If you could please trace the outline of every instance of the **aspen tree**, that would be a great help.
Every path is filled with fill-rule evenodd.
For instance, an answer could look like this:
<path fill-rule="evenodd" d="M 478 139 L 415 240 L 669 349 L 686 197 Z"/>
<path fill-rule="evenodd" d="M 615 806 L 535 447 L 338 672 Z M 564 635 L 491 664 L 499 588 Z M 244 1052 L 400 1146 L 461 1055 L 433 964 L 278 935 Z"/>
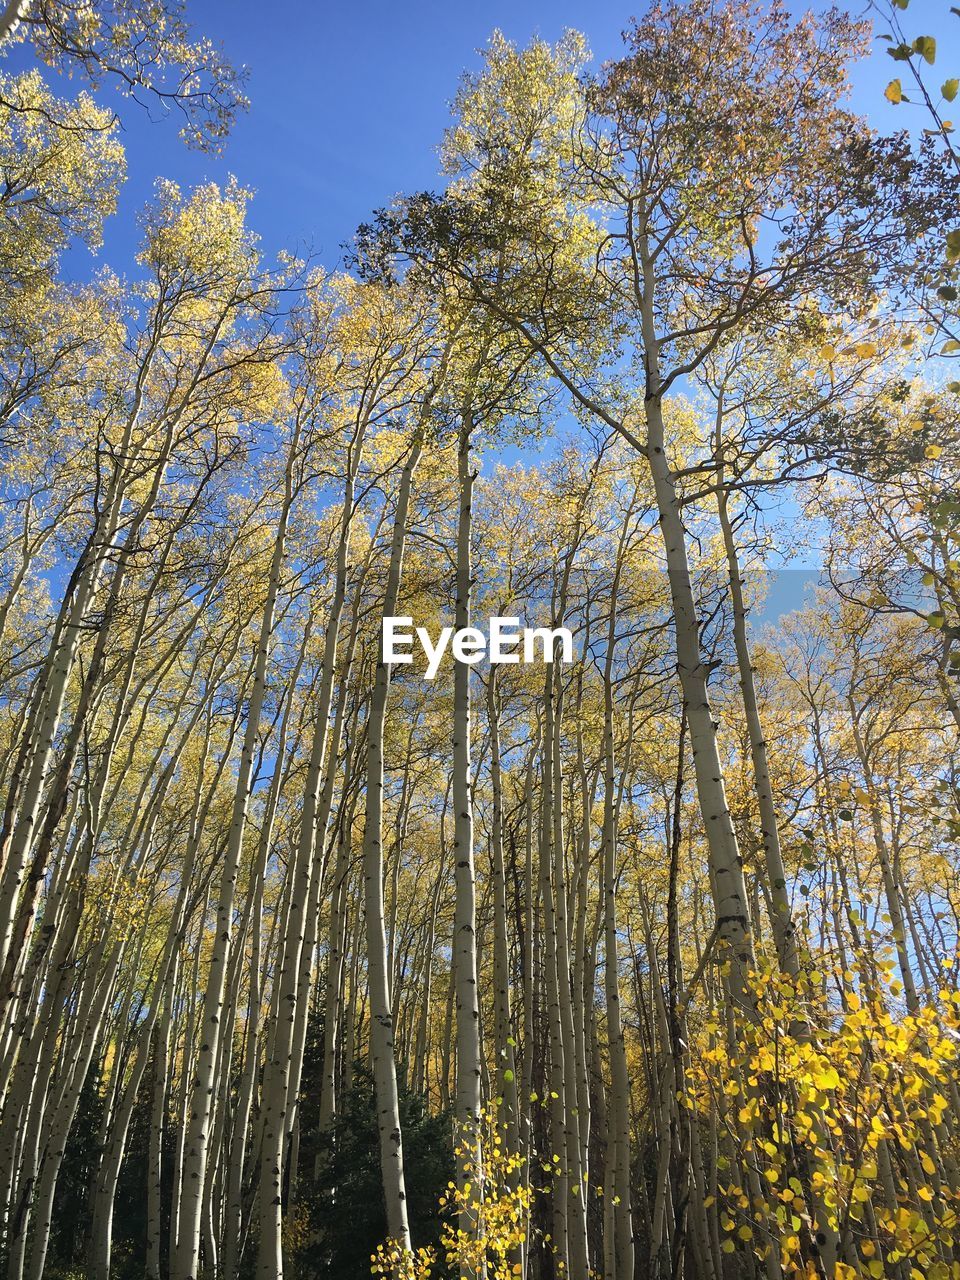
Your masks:
<path fill-rule="evenodd" d="M 290 912 L 284 936 L 284 952 L 275 1001 L 277 1016 L 272 1052 L 263 1080 L 260 1188 L 261 1197 L 259 1270 L 264 1277 L 282 1275 L 281 1229 L 282 1179 L 285 1140 L 289 1133 L 288 1107 L 299 1089 L 299 1065 L 294 1062 L 298 1013 L 302 1019 L 309 993 L 301 984 L 301 971 L 305 968 L 308 982 L 313 965 L 312 947 L 303 945 L 308 920 L 315 912 L 322 874 L 317 862 L 317 847 L 324 851 L 332 797 L 332 776 L 338 760 L 342 715 L 338 719 L 331 739 L 330 713 L 337 667 L 340 623 L 347 595 L 351 537 L 355 512 L 355 488 L 366 436 L 372 418 L 390 411 L 391 400 L 404 396 L 409 370 L 396 371 L 397 313 L 389 304 L 381 312 L 371 290 L 362 290 L 351 301 L 358 314 L 344 318 L 345 335 L 332 334 L 332 341 L 350 340 L 354 322 L 371 349 L 369 358 L 359 342 L 355 353 L 361 366 L 352 376 L 361 390 L 347 442 L 344 484 L 335 557 L 334 592 L 327 616 L 323 655 L 317 681 L 317 710 L 307 769 L 305 793 L 293 871 L 290 882 Z M 315 414 L 323 409 L 323 399 L 309 410 Z M 345 706 L 346 686 L 341 687 L 341 706 Z"/>
<path fill-rule="evenodd" d="M 667 572 L 673 598 L 678 673 L 687 706 L 700 805 L 709 839 L 721 940 L 730 960 L 731 999 L 748 1004 L 747 975 L 753 963 L 748 904 L 739 848 L 727 801 L 678 484 L 665 417 L 666 398 L 677 379 L 695 370 L 725 336 L 812 293 L 825 298 L 879 263 L 884 246 L 898 234 L 854 196 L 855 172 L 889 180 L 859 121 L 838 105 L 848 59 L 862 35 L 845 17 L 792 27 L 783 8 L 729 7 L 718 18 L 703 4 L 656 8 L 627 34 L 627 55 L 608 69 L 578 107 L 570 42 L 554 52 L 541 44 L 519 53 L 500 38 L 491 45 L 486 74 L 465 85 L 450 148 L 466 174 L 441 206 L 420 197 L 386 222 L 402 252 L 434 255 L 450 265 L 499 320 L 512 323 L 585 411 L 619 433 L 647 459 L 656 496 Z M 584 320 L 591 284 L 622 317 L 640 366 L 636 414 L 599 396 L 580 372 L 603 330 L 604 317 L 594 308 L 592 325 Z M 461 246 L 495 209 L 499 224 L 518 228 L 501 249 L 513 268 L 508 294 L 479 273 Z M 583 177 L 605 210 L 593 242 L 582 214 L 558 183 L 565 166 L 572 183 Z M 741 123 L 751 140 L 727 149 L 729 82 L 740 83 Z M 538 310 L 523 293 L 525 281 L 546 269 L 558 287 Z M 779 229 L 783 242 L 766 259 L 757 249 L 755 228 L 763 218 Z M 507 141 L 484 164 L 474 162 L 486 132 L 496 127 Z M 571 162 L 565 125 L 582 131 L 583 146 Z M 843 137 L 851 167 L 838 170 L 833 141 Z M 718 204 L 707 236 L 700 225 L 704 200 Z M 696 112 L 686 109 L 686 85 L 701 84 Z M 825 246 L 836 241 L 843 248 L 826 269 Z M 765 56 L 756 58 L 754 19 Z M 712 286 L 697 295 L 691 276 Z M 802 113 L 795 110 L 797 93 L 807 93 Z M 803 208 L 803 218 L 790 219 L 788 208 Z M 512 87 L 525 85 L 524 107 Z M 590 278 L 588 263 L 597 258 L 599 270 Z"/>
<path fill-rule="evenodd" d="M 201 1040 L 190 1104 L 191 1109 L 180 1192 L 179 1232 L 173 1269 L 176 1280 L 196 1280 L 200 1245 L 200 1219 L 207 1171 L 214 1078 L 228 968 L 232 953 L 233 917 L 238 871 L 247 819 L 256 748 L 260 730 L 260 716 L 266 691 L 267 666 L 284 563 L 284 534 L 297 491 L 294 468 L 298 441 L 296 434 L 289 445 L 284 477 L 284 490 L 275 546 L 271 558 L 252 671 L 252 682 L 227 848 L 224 857 L 216 912 L 217 928 L 205 989 L 201 1019 Z"/>
<path fill-rule="evenodd" d="M 23 40 L 30 41 L 42 61 L 70 75 L 77 69 L 97 88 L 103 79 L 112 79 L 138 102 L 157 104 L 164 112 L 177 112 L 184 119 L 181 134 L 188 144 L 206 150 L 218 151 L 239 110 L 247 105 L 242 89 L 246 73 L 236 70 L 206 38 L 193 39 L 181 5 L 174 2 L 152 9 L 136 0 L 123 0 L 82 16 L 68 3 L 31 4 L 29 0 L 6 0 L 0 15 L 0 49 Z M 97 123 L 90 121 L 85 128 L 96 131 Z"/>
<path fill-rule="evenodd" d="M 588 76 L 582 37 L 517 50 L 497 34 L 460 92 L 443 150 L 446 192 L 398 202 L 357 237 L 356 277 L 261 265 L 238 186 L 185 193 L 165 182 L 145 215 L 141 279 L 70 284 L 70 244 L 97 246 L 123 171 L 115 128 L 88 93 L 61 103 L 36 74 L 0 76 L 0 744 L 0 1250 L 10 1280 L 138 1268 L 152 1279 L 345 1271 L 334 1229 L 363 1255 L 383 1196 L 389 1280 L 421 1280 L 428 1266 L 406 1192 L 455 1179 L 423 1230 L 441 1232 L 451 1275 L 694 1275 L 705 1280 L 951 1279 L 956 1199 L 958 869 L 956 389 L 933 380 L 910 307 L 957 269 L 941 224 L 953 182 L 927 176 L 907 142 L 872 134 L 841 100 L 862 28 L 833 12 L 794 21 L 778 3 L 656 5 L 628 30 L 622 56 Z M 236 106 L 240 80 L 188 29 L 180 7 L 122 3 L 85 16 L 53 4 L 0 7 L 0 41 L 173 104 L 179 70 L 200 75 L 186 124 L 192 141 L 215 146 Z M 382 661 L 380 621 L 403 613 L 431 631 L 449 607 L 463 628 L 488 613 L 572 628 L 573 662 L 479 668 L 446 655 L 432 678 Z M 759 632 L 746 577 L 781 557 L 780 500 L 800 530 L 821 537 L 827 563 L 817 605 Z M 457 1122 L 455 1150 L 409 1155 L 449 1110 Z M 357 1146 L 371 1084 L 380 1169 Z M 557 442 L 530 449 L 557 409 Z M 926 254 L 927 282 L 903 283 Z M 516 444 L 523 462 L 485 460 Z M 924 37 L 901 60 L 936 53 Z"/>
<path fill-rule="evenodd" d="M 370 1013 L 370 1057 L 375 1083 L 381 1159 L 389 1236 L 408 1254 L 411 1250 L 404 1179 L 402 1137 L 398 1101 L 391 994 L 389 984 L 383 898 L 383 853 L 382 849 L 384 769 L 383 740 L 391 673 L 380 652 L 377 659 L 367 727 L 366 786 L 363 845 L 364 897 Z M 425 390 L 399 477 L 382 616 L 395 616 L 399 598 L 413 481 L 431 428 L 432 404 L 444 377 L 445 351 Z"/>
<path fill-rule="evenodd" d="M 454 811 L 453 855 L 456 891 L 453 950 L 456 1017 L 456 1110 L 458 1152 L 476 1151 L 475 1159 L 483 1160 L 478 1150 L 481 1097 L 480 1013 L 477 969 L 475 879 L 471 743 L 471 667 L 459 660 L 454 666 L 452 806 Z M 471 468 L 471 437 L 475 428 L 471 399 L 464 400 L 457 442 L 458 516 L 456 543 L 455 627 L 460 630 L 470 627 L 472 587 L 472 511 L 474 474 Z M 470 1209 L 465 1205 L 460 1216 L 460 1229 L 468 1234 L 475 1230 Z M 458 1158 L 458 1183 L 463 1191 L 470 1175 L 464 1157 Z"/>

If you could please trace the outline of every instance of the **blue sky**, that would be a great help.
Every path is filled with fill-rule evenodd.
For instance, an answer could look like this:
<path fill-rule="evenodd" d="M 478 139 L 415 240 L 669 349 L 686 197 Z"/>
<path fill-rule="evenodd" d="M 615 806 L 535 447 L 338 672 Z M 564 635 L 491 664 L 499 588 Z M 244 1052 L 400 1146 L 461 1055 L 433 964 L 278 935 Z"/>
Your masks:
<path fill-rule="evenodd" d="M 251 216 L 268 249 L 308 243 L 331 267 L 339 258 L 341 245 L 370 213 L 398 192 L 437 186 L 437 147 L 448 119 L 448 106 L 463 70 L 477 64 L 476 52 L 496 26 L 521 42 L 538 33 L 553 39 L 569 26 L 588 28 L 592 46 L 602 57 L 614 53 L 627 12 L 621 4 L 514 3 L 476 4 L 414 1 L 401 4 L 370 0 L 315 5 L 278 0 L 265 6 L 246 0 L 200 0 L 189 7 L 196 26 L 222 45 L 232 59 L 249 67 L 251 108 L 239 122 L 221 159 L 185 154 L 172 127 L 149 126 L 126 111 L 130 178 L 124 198 L 130 213 L 143 202 L 158 171 L 185 182 L 232 173 L 257 192 Z"/>

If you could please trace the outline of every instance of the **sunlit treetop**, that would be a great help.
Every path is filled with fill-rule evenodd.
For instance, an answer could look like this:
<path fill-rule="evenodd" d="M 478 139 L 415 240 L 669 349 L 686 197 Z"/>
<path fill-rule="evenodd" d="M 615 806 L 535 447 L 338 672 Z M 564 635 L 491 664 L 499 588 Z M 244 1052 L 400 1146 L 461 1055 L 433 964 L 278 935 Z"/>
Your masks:
<path fill-rule="evenodd" d="M 47 271 L 72 238 L 79 237 L 93 250 L 100 246 L 103 222 L 115 209 L 118 190 L 125 171 L 124 155 L 111 115 L 83 92 L 70 104 L 54 98 L 36 71 L 16 77 L 0 75 L 0 166 L 4 179 L 0 197 L 0 273 L 13 272 L 21 282 L 28 276 Z"/>
<path fill-rule="evenodd" d="M 191 147 L 218 152 L 238 113 L 248 105 L 243 92 L 246 70 L 235 68 L 209 39 L 195 34 L 186 19 L 183 0 L 106 0 L 93 4 L 63 0 L 9 0 L 0 16 L 0 53 L 13 42 L 30 41 L 42 62 L 70 76 L 79 71 L 95 89 L 108 80 L 142 105 L 181 116 L 181 135 Z"/>

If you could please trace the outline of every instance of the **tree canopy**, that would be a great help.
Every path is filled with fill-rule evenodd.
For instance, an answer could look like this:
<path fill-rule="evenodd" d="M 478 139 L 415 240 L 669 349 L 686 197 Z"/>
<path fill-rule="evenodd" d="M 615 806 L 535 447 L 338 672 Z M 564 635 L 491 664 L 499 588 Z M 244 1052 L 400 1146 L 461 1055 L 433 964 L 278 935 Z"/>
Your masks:
<path fill-rule="evenodd" d="M 256 200 L 240 179 L 189 187 L 159 174 L 128 273 L 71 274 L 71 247 L 99 252 L 125 178 L 125 147 L 110 87 L 175 117 L 188 145 L 219 150 L 244 102 L 244 73 L 192 26 L 181 3 L 10 1 L 0 14 L 0 54 L 28 45 L 37 65 L 0 77 L 0 1270 L 10 1280 L 360 1280 L 637 1280 L 959 1280 L 960 1068 L 960 383 L 955 377 L 960 166 L 946 109 L 958 90 L 907 0 L 799 15 L 782 0 L 662 0 L 627 22 L 619 55 L 599 67 L 578 31 L 517 46 L 495 31 L 454 98 L 435 190 L 402 194 L 344 233 L 346 266 L 266 250 L 256 232 Z M 849 81 L 858 59 L 897 62 L 885 96 L 907 128 L 883 133 L 853 108 Z M 455 628 L 459 657 L 386 662 L 381 628 L 396 618 L 431 635 Z M 474 660 L 491 617 L 538 629 L 535 662 Z"/>

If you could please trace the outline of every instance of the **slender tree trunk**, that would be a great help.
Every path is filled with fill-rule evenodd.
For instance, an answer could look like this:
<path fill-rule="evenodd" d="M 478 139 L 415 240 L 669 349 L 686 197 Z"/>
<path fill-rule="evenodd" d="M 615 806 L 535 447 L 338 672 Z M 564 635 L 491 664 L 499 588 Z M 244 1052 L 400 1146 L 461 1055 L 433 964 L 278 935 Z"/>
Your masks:
<path fill-rule="evenodd" d="M 146 1280 L 161 1280 L 163 1153 L 166 1120 L 171 1012 L 171 995 L 168 989 L 162 1018 L 154 1033 L 153 1079 L 146 1188 L 147 1198 Z"/>
<path fill-rule="evenodd" d="M 495 1011 L 495 1049 L 497 1069 L 497 1088 L 503 1099 L 508 1148 L 512 1152 L 519 1152 L 518 1086 L 516 1075 L 517 1066 L 512 1021 L 507 899 L 503 823 L 503 792 L 499 722 L 500 710 L 497 682 L 499 666 L 492 665 L 487 684 L 487 714 L 490 737 L 490 756 L 492 811 L 490 827 L 491 863 L 494 905 L 494 926 L 493 964 Z"/>
<path fill-rule="evenodd" d="M 277 1018 L 272 1051 L 265 1065 L 261 1101 L 260 1178 L 260 1231 L 258 1265 L 259 1280 L 280 1280 L 283 1274 L 282 1235 L 284 1150 L 299 1087 L 300 1063 L 298 1021 L 305 1025 L 314 947 L 305 941 L 308 930 L 313 930 L 322 877 L 315 854 L 325 849 L 339 741 L 330 742 L 330 714 L 337 668 L 339 631 L 346 597 L 351 535 L 355 510 L 354 489 L 368 418 L 362 416 L 350 444 L 337 547 L 334 591 L 326 626 L 324 649 L 318 683 L 318 708 L 307 767 L 305 790 L 294 859 L 287 929 L 281 941 L 281 958 L 278 979 Z M 324 786 L 324 768 L 332 779 L 329 787 Z M 346 702 L 346 687 L 341 690 L 341 708 Z M 337 720 L 338 731 L 342 726 L 342 714 Z"/>
<path fill-rule="evenodd" d="M 471 1177 L 479 1187 L 481 1160 L 479 1122 L 481 1095 L 480 1017 L 477 979 L 476 896 L 473 838 L 473 785 L 471 763 L 471 720 L 470 665 L 456 660 L 453 673 L 454 691 L 452 800 L 454 811 L 455 912 L 454 916 L 453 959 L 456 1000 L 456 1106 L 458 1165 L 458 1185 L 461 1192 Z M 456 554 L 455 629 L 469 628 L 472 587 L 471 542 L 474 474 L 471 470 L 470 442 L 473 425 L 468 406 L 462 416 L 458 447 L 459 511 Z M 477 1234 L 476 1215 L 463 1205 L 460 1214 L 460 1228 L 469 1236 Z M 461 1275 L 466 1279 L 467 1271 L 461 1266 Z"/>
<path fill-rule="evenodd" d="M 616 616 L 615 609 L 616 581 L 611 598 L 604 678 L 604 710 L 603 755 L 604 791 L 602 837 L 604 944 L 604 987 L 611 1086 L 608 1104 L 609 1121 L 607 1155 L 610 1171 L 609 1193 L 611 1204 L 605 1207 L 612 1216 L 613 1247 L 606 1250 L 605 1280 L 634 1280 L 634 1258 L 631 1192 L 629 1077 L 620 1001 L 619 954 L 616 907 L 618 876 L 616 863 L 617 789 L 615 766 L 613 674 Z"/>
<path fill-rule="evenodd" d="M 656 339 L 652 335 L 648 344 L 648 396 L 646 402 L 648 434 L 648 458 L 656 496 L 673 607 L 678 671 L 689 725 L 698 799 L 709 849 L 719 938 L 730 962 L 729 989 L 732 1000 L 750 1009 L 753 1003 L 747 976 L 754 963 L 747 894 L 741 855 L 726 795 L 715 721 L 707 686 L 709 669 L 701 650 L 699 624 L 676 485 L 667 457 L 661 397 L 656 372 Z"/>
<path fill-rule="evenodd" d="M 368 978 L 370 998 L 370 1056 L 375 1088 L 382 1177 L 386 1204 L 388 1235 L 402 1250 L 411 1251 L 406 1199 L 391 998 L 389 987 L 383 891 L 383 805 L 384 771 L 383 744 L 391 671 L 379 653 L 367 727 L 366 804 L 363 844 L 364 886 Z M 425 422 L 420 422 L 401 474 L 395 515 L 383 616 L 395 616 L 399 595 L 413 478 L 423 450 Z"/>
<path fill-rule="evenodd" d="M 200 1027 L 200 1041 L 190 1101 L 190 1110 L 179 1196 L 179 1235 L 171 1269 L 172 1280 L 198 1280 L 202 1204 L 206 1185 L 216 1066 L 223 1013 L 223 1003 L 232 948 L 234 908 L 244 836 L 246 827 L 262 708 L 266 692 L 267 668 L 285 552 L 285 534 L 294 495 L 293 476 L 296 439 L 289 446 L 284 500 L 276 535 L 253 669 L 254 673 L 235 791 L 231 824 L 224 858 L 216 912 L 216 930 L 206 981 Z"/>
<path fill-rule="evenodd" d="M 733 629 L 741 692 L 753 766 L 753 776 L 759 811 L 765 865 L 772 907 L 771 920 L 779 964 L 784 974 L 795 977 L 800 973 L 795 925 L 787 895 L 786 877 L 769 769 L 765 736 L 760 717 L 747 631 L 742 577 L 734 532 L 729 513 L 729 498 L 721 476 L 718 482 L 718 510 L 726 557 L 733 615 Z"/>

